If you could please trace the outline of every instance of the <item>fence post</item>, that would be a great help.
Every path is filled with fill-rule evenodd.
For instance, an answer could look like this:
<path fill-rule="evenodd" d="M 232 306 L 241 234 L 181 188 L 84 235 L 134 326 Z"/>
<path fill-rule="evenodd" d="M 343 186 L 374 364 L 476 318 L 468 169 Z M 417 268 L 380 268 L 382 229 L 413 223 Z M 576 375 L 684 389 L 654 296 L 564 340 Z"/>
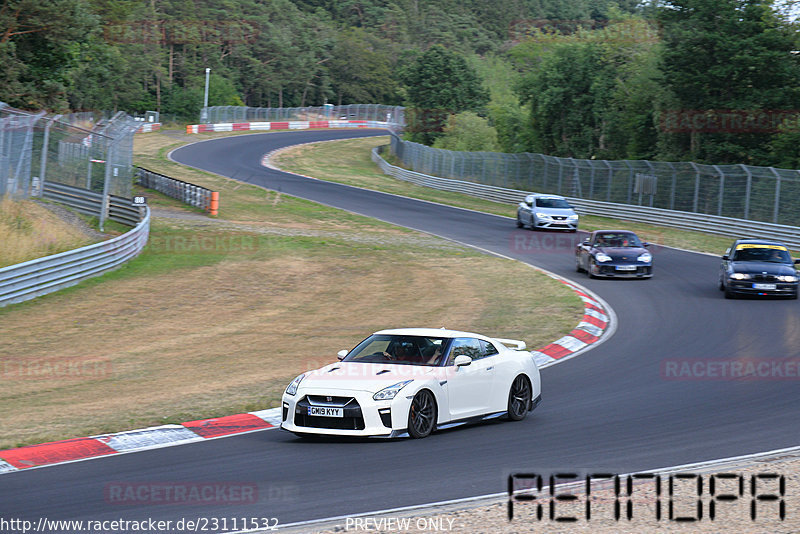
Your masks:
<path fill-rule="evenodd" d="M 39 196 L 43 195 L 44 188 L 46 180 L 46 172 L 48 156 L 49 139 L 50 129 L 54 122 L 58 120 L 63 115 L 57 115 L 47 121 L 44 132 L 40 168 Z"/>
<path fill-rule="evenodd" d="M 672 170 L 672 181 L 670 195 L 670 210 L 674 210 L 675 196 L 676 189 L 677 185 L 677 171 L 674 166 L 672 162 L 667 162 Z"/>
<path fill-rule="evenodd" d="M 634 171 L 633 167 L 629 164 L 628 160 L 622 160 L 629 169 L 629 178 L 627 190 L 626 202 L 631 205 L 633 187 Z"/>
<path fill-rule="evenodd" d="M 720 178 L 719 186 L 718 211 L 717 215 L 722 217 L 723 202 L 725 179 L 724 173 L 721 171 L 718 165 L 714 165 L 715 171 L 716 169 L 718 173 Z"/>
<path fill-rule="evenodd" d="M 770 171 L 776 176 L 776 185 L 775 190 L 774 205 L 773 222 L 778 224 L 779 206 L 780 196 L 781 182 L 781 178 L 779 173 L 773 167 L 769 167 Z"/>
<path fill-rule="evenodd" d="M 695 180 L 695 184 L 693 202 L 693 206 L 692 211 L 696 214 L 698 210 L 699 194 L 699 188 L 700 172 L 698 166 L 693 162 L 689 162 L 695 171 L 696 175 Z"/>
<path fill-rule="evenodd" d="M 104 224 L 109 212 L 109 190 L 112 172 L 116 139 L 114 139 L 109 142 L 106 154 L 105 172 L 103 192 L 101 202 L 99 221 L 99 228 L 102 233 L 104 230 Z"/>
<path fill-rule="evenodd" d="M 747 176 L 746 189 L 745 194 L 744 219 L 748 219 L 749 215 L 750 201 L 752 182 L 752 174 L 749 170 L 748 166 L 741 164 L 740 165 L 744 170 Z"/>

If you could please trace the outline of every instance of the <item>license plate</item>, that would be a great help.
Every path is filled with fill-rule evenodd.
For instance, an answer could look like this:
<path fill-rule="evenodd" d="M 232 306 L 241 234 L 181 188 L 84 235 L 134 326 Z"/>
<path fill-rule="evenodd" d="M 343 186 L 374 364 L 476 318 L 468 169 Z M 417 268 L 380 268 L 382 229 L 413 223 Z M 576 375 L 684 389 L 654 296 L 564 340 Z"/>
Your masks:
<path fill-rule="evenodd" d="M 311 416 L 334 417 L 343 417 L 343 408 L 335 408 L 315 406 L 308 406 L 308 415 Z"/>
<path fill-rule="evenodd" d="M 634 265 L 621 265 L 623 266 L 618 266 L 617 265 L 616 270 L 621 271 L 634 271 L 638 268 Z"/>
<path fill-rule="evenodd" d="M 757 283 L 753 283 L 753 289 L 764 290 L 776 290 L 777 287 L 776 284 Z"/>

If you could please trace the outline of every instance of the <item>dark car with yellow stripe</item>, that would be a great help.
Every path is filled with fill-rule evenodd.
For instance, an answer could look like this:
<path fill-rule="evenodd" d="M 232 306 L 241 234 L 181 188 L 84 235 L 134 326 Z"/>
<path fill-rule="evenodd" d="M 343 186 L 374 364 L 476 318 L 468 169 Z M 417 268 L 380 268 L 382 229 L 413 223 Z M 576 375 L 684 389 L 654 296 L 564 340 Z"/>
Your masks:
<path fill-rule="evenodd" d="M 740 239 L 735 241 L 722 257 L 719 276 L 719 289 L 724 292 L 726 298 L 734 298 L 740 295 L 765 296 L 783 296 L 794 299 L 798 299 L 798 274 L 795 267 L 800 261 L 793 259 L 787 247 L 779 242 L 757 239 Z"/>

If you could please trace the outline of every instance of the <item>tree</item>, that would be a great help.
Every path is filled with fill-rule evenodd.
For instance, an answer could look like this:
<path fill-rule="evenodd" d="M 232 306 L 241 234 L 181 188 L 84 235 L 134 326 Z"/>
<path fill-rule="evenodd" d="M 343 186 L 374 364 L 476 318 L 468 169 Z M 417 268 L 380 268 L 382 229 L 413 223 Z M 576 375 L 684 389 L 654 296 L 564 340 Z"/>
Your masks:
<path fill-rule="evenodd" d="M 433 145 L 436 148 L 458 151 L 480 151 L 495 152 L 499 150 L 496 129 L 489 125 L 489 121 L 473 112 L 467 111 L 452 116 L 447 124 L 443 129 L 443 135 L 437 139 Z"/>
<path fill-rule="evenodd" d="M 797 81 L 800 71 L 797 57 L 790 52 L 795 48 L 792 32 L 773 9 L 770 0 L 669 0 L 657 12 L 663 27 L 664 45 L 661 66 L 663 84 L 669 89 L 677 110 L 696 115 L 723 113 L 727 111 L 754 112 L 766 110 L 797 109 L 799 98 Z M 721 124 L 711 131 L 692 126 L 685 131 L 662 132 L 662 151 L 684 158 L 712 163 L 747 163 L 758 164 L 768 160 L 768 146 L 774 132 L 770 130 L 739 130 Z"/>
<path fill-rule="evenodd" d="M 449 116 L 464 111 L 479 111 L 489 100 L 488 92 L 483 88 L 477 75 L 467 64 L 463 57 L 456 54 L 439 45 L 430 48 L 404 69 L 402 78 L 407 87 L 408 104 L 412 109 L 406 115 L 410 137 L 414 141 L 430 144 L 440 136 Z"/>

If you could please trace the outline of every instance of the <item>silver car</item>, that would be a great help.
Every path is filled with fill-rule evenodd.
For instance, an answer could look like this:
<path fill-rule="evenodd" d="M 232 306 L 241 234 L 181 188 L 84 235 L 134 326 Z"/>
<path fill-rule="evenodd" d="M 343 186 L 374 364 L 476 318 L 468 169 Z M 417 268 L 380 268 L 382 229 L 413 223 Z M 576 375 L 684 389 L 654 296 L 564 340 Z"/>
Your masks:
<path fill-rule="evenodd" d="M 529 227 L 533 229 L 555 229 L 576 232 L 578 227 L 579 217 L 564 197 L 556 195 L 540 194 L 532 194 L 525 197 L 524 201 L 519 203 L 517 211 L 517 218 L 516 223 L 518 228 Z"/>

